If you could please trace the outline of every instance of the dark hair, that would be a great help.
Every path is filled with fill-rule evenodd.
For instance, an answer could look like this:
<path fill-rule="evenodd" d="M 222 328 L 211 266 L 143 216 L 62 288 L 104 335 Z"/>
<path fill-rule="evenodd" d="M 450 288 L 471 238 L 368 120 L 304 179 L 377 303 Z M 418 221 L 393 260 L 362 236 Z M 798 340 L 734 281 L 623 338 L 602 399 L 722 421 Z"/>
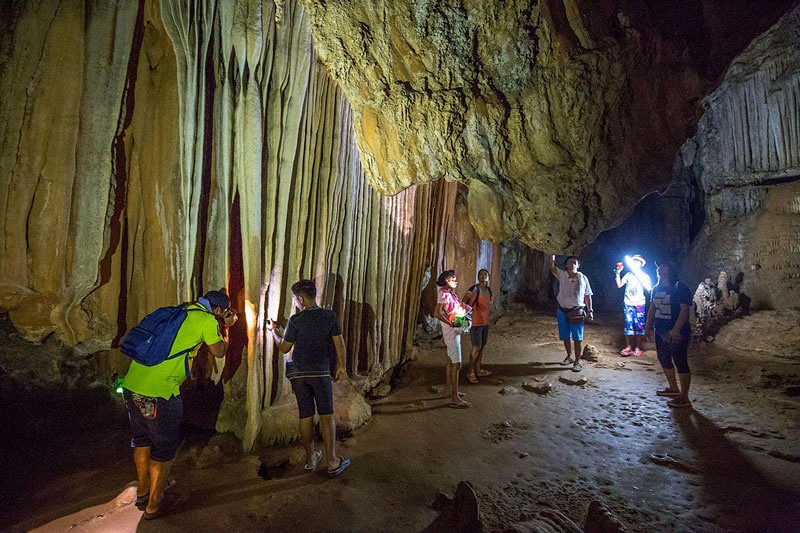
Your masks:
<path fill-rule="evenodd" d="M 479 269 L 479 270 L 477 274 L 479 278 L 481 273 L 482 272 L 486 272 L 489 276 L 491 275 L 488 269 L 483 268 Z"/>
<path fill-rule="evenodd" d="M 316 297 L 316 286 L 314 282 L 307 279 L 303 279 L 293 284 L 291 288 L 292 293 L 296 296 L 305 295 L 313 299 Z"/>
<path fill-rule="evenodd" d="M 670 281 L 674 283 L 680 280 L 680 277 L 676 263 L 673 260 L 664 258 L 663 260 L 655 262 L 658 269 L 659 268 L 665 266 L 669 268 L 670 274 Z"/>
<path fill-rule="evenodd" d="M 580 261 L 578 257 L 574 255 L 570 255 L 565 259 L 565 263 L 564 264 L 566 268 L 566 263 L 571 259 L 575 259 L 576 263 L 578 263 L 578 265 L 580 265 Z"/>
<path fill-rule="evenodd" d="M 447 279 L 456 275 L 454 270 L 446 270 L 441 273 L 437 279 L 436 285 L 440 287 L 443 287 L 447 285 Z"/>
<path fill-rule="evenodd" d="M 659 267 L 665 266 L 669 267 L 671 271 L 674 270 L 674 266 L 675 266 L 673 261 L 667 259 L 663 259 L 663 260 L 656 261 L 656 266 Z"/>

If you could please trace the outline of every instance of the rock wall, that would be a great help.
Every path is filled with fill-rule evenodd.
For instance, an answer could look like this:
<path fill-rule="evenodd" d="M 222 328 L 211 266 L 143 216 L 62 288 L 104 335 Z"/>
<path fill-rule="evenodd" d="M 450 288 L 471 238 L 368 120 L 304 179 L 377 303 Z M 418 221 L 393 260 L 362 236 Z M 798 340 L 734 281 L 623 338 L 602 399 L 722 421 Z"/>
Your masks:
<path fill-rule="evenodd" d="M 290 284 L 303 277 L 316 280 L 321 304 L 338 311 L 348 348 L 347 368 L 354 384 L 363 392 L 382 380 L 404 358 L 416 324 L 425 272 L 453 266 L 466 274 L 482 258 L 491 263 L 457 199 L 457 184 L 441 182 L 411 187 L 391 197 L 381 196 L 366 184 L 353 134 L 353 114 L 342 92 L 316 58 L 306 11 L 292 1 L 150 1 L 87 2 L 69 0 L 19 4 L 3 38 L 0 74 L 0 308 L 27 339 L 37 341 L 53 334 L 82 354 L 109 349 L 130 326 L 155 307 L 190 300 L 207 289 L 227 287 L 243 319 L 232 331 L 232 348 L 225 367 L 226 397 L 220 424 L 242 436 L 246 447 L 276 441 L 268 412 L 289 402 L 283 363 L 262 327 L 266 317 L 284 320 L 292 313 Z M 110 372 L 121 359 L 111 349 L 100 366 Z"/>
<path fill-rule="evenodd" d="M 354 126 L 367 178 L 378 190 L 392 194 L 412 184 L 445 178 L 468 186 L 470 218 L 482 237 L 494 241 L 515 237 L 537 250 L 577 253 L 601 231 L 624 220 L 642 196 L 669 184 L 675 152 L 693 131 L 700 114 L 698 103 L 714 85 L 727 64 L 752 38 L 772 25 L 795 2 L 781 0 L 770 2 L 697 0 L 679 4 L 646 1 L 518 0 L 509 2 L 380 0 L 376 2 L 301 0 L 308 9 L 320 57 L 340 83 L 354 109 Z"/>
<path fill-rule="evenodd" d="M 707 222 L 693 245 L 689 269 L 697 280 L 715 276 L 720 271 L 728 271 L 737 288 L 752 298 L 752 308 L 780 309 L 800 306 L 800 51 L 800 6 L 796 6 L 771 29 L 757 39 L 732 63 L 719 87 L 703 101 L 705 112 L 699 124 L 697 135 L 682 147 L 680 160 L 693 174 L 705 196 L 704 203 Z"/>

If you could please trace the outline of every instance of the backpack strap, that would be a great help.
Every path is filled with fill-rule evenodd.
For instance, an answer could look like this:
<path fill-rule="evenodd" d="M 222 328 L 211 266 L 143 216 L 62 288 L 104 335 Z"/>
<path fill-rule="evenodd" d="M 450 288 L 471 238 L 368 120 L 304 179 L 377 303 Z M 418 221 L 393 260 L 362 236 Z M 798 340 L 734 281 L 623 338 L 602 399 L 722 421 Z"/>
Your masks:
<path fill-rule="evenodd" d="M 475 289 L 479 288 L 479 284 L 475 284 L 469 288 L 468 291 L 477 296 L 480 295 L 475 293 Z M 491 298 L 493 298 L 493 295 L 491 287 L 487 287 L 490 297 Z"/>
<path fill-rule="evenodd" d="M 177 358 L 183 356 L 187 355 L 192 352 L 202 344 L 202 341 L 193 346 L 184 350 L 182 350 L 174 354 L 167 356 L 164 360 L 169 360 Z M 188 306 L 183 306 L 187 313 L 192 312 L 202 312 L 213 315 L 213 313 L 209 312 L 201 303 L 199 308 L 195 307 L 191 308 Z M 185 356 L 184 360 L 185 374 L 187 377 L 190 375 L 189 362 L 188 363 L 189 358 Z"/>

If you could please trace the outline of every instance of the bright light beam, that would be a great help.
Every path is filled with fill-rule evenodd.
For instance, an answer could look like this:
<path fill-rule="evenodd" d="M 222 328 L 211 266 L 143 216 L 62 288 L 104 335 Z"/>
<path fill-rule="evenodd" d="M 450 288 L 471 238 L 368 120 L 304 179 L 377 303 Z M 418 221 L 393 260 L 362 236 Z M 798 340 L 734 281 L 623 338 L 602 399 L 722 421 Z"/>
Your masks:
<path fill-rule="evenodd" d="M 624 257 L 625 263 L 628 268 L 642 285 L 647 292 L 652 290 L 651 284 L 649 283 L 647 278 L 642 276 L 642 270 L 640 265 L 638 261 L 634 261 L 630 256 L 627 255 Z"/>

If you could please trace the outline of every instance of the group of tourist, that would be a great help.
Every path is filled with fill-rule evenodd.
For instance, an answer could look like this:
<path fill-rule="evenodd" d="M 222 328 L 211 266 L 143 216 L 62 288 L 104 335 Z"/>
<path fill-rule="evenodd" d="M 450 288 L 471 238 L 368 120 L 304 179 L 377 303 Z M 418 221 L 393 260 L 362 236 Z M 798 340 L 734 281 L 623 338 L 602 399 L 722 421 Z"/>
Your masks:
<path fill-rule="evenodd" d="M 178 329 L 168 359 L 152 367 L 133 361 L 123 383 L 123 396 L 129 416 L 138 482 L 136 504 L 148 520 L 162 516 L 181 505 L 186 498 L 166 491 L 173 483 L 168 476 L 180 442 L 180 427 L 183 410 L 179 388 L 189 374 L 189 363 L 204 343 L 213 357 L 224 357 L 228 347 L 228 328 L 236 322 L 237 314 L 224 291 L 210 291 L 186 308 L 186 317 Z M 346 378 L 346 352 L 340 324 L 336 314 L 317 305 L 315 283 L 310 280 L 300 280 L 291 289 L 297 312 L 290 317 L 284 330 L 276 321 L 266 320 L 266 327 L 281 354 L 293 350 L 292 359 L 286 363 L 286 373 L 298 403 L 300 439 L 305 451 L 305 471 L 314 472 L 323 464 L 328 477 L 337 477 L 351 464 L 348 458 L 337 455 L 332 382 Z M 689 290 L 673 276 L 673 265 L 667 261 L 658 263 L 658 283 L 650 290 L 649 279 L 641 269 L 646 263 L 642 256 L 633 256 L 629 262 L 629 272 L 620 278 L 622 267 L 619 263 L 615 273 L 618 288 L 625 287 L 625 334 L 628 344 L 620 353 L 623 357 L 643 354 L 642 339 L 654 329 L 657 354 L 668 384 L 666 388 L 656 391 L 659 396 L 671 397 L 668 405 L 676 408 L 692 406 L 687 395 L 692 377 L 686 360 L 689 338 L 688 309 L 692 299 Z M 447 348 L 446 381 L 450 407 L 458 410 L 472 407 L 459 391 L 459 377 L 462 360 L 460 335 L 468 329 L 472 344 L 467 375 L 468 382 L 475 384 L 492 373 L 482 366 L 483 352 L 488 340 L 489 314 L 493 299 L 489 270 L 481 269 L 477 275 L 478 280 L 460 299 L 456 292 L 458 280 L 454 270 L 445 270 L 437 279 L 437 300 L 434 315 L 441 323 L 443 341 Z M 587 277 L 579 271 L 579 258 L 568 256 L 563 270 L 555 265 L 555 256 L 548 256 L 548 268 L 559 283 L 556 314 L 559 335 L 567 354 L 561 364 L 572 365 L 572 371 L 580 372 L 585 320 L 594 320 L 591 286 Z M 314 414 L 319 415 L 323 450 L 314 449 Z M 650 305 L 645 314 L 645 300 L 649 289 Z"/>
<path fill-rule="evenodd" d="M 441 273 L 437 280 L 437 301 L 433 316 L 441 322 L 442 336 L 447 348 L 446 382 L 450 397 L 449 407 L 459 409 L 468 408 L 472 405 L 462 398 L 458 391 L 459 379 L 462 358 L 459 328 L 466 328 L 468 322 L 472 346 L 467 377 L 469 382 L 475 384 L 479 383 L 479 377 L 490 376 L 491 372 L 481 367 L 483 351 L 488 339 L 489 312 L 492 301 L 492 293 L 489 283 L 490 275 L 488 270 L 482 268 L 478 273 L 478 283 L 470 287 L 464 296 L 463 300 L 459 298 L 456 292 L 458 281 L 454 270 L 448 270 Z"/>
<path fill-rule="evenodd" d="M 673 276 L 673 264 L 662 260 L 657 266 L 658 284 L 651 288 L 650 278 L 642 269 L 646 264 L 645 258 L 638 254 L 626 259 L 629 271 L 622 277 L 623 263 L 618 263 L 615 270 L 615 280 L 618 288 L 625 288 L 624 307 L 626 347 L 619 352 L 622 357 L 643 355 L 643 340 L 654 331 L 657 356 L 667 381 L 668 387 L 656 391 L 656 395 L 671 398 L 667 403 L 670 407 L 679 408 L 692 407 L 688 395 L 691 377 L 687 356 L 690 334 L 688 315 L 691 298 L 690 290 Z M 461 364 L 460 318 L 472 316 L 471 338 L 472 344 L 467 380 L 474 384 L 479 382 L 478 378 L 490 375 L 490 371 L 481 368 L 482 354 L 488 338 L 489 310 L 492 300 L 488 271 L 482 268 L 478 273 L 478 284 L 472 286 L 460 300 L 456 292 L 458 281 L 453 269 L 442 272 L 438 279 L 437 302 L 434 315 L 441 323 L 443 340 L 447 348 L 446 382 L 452 408 L 467 408 L 472 405 L 463 398 L 458 389 Z M 556 314 L 559 336 L 567 353 L 561 365 L 571 365 L 574 372 L 580 372 L 585 321 L 594 319 L 592 300 L 593 293 L 588 278 L 579 271 L 580 263 L 577 256 L 566 257 L 563 271 L 555 265 L 555 255 L 548 256 L 548 269 L 558 281 L 557 304 Z M 646 312 L 647 294 L 650 293 L 650 305 Z"/>

